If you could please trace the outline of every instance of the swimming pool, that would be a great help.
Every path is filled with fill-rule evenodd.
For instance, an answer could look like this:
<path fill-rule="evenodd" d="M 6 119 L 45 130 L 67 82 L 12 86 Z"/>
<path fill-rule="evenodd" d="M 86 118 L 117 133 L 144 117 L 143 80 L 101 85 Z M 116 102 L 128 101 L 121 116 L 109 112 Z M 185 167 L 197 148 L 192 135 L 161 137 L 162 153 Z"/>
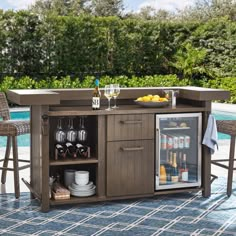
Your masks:
<path fill-rule="evenodd" d="M 213 111 L 213 114 L 217 121 L 218 120 L 236 120 L 236 114 L 234 113 L 227 112 Z M 11 112 L 11 119 L 23 119 L 28 120 L 30 116 L 30 112 L 28 111 L 15 111 Z M 18 145 L 21 146 L 29 146 L 30 144 L 30 136 L 29 134 L 25 134 L 18 137 Z M 5 147 L 6 143 L 6 137 L 0 137 L 0 147 Z M 218 139 L 229 139 L 230 137 L 229 135 L 221 134 L 223 133 L 218 133 Z"/>

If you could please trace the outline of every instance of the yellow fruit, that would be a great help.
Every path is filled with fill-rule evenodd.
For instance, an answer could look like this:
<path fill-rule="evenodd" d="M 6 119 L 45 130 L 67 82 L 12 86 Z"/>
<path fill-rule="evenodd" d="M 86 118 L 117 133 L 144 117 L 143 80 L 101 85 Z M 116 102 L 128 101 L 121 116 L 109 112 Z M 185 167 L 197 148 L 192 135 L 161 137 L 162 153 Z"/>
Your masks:
<path fill-rule="evenodd" d="M 148 102 L 151 101 L 151 98 L 147 96 L 144 96 L 143 99 L 144 102 Z"/>
<path fill-rule="evenodd" d="M 161 97 L 159 95 L 155 95 L 152 97 L 157 98 L 159 99 Z"/>
<path fill-rule="evenodd" d="M 165 102 L 169 100 L 166 98 L 161 97 L 159 100 L 161 102 Z"/>
<path fill-rule="evenodd" d="M 152 98 L 153 96 L 154 95 L 151 94 L 147 95 L 147 96 Z"/>
<path fill-rule="evenodd" d="M 157 98 L 154 97 L 152 100 L 152 102 L 159 102 L 159 98 L 155 97 Z"/>
<path fill-rule="evenodd" d="M 140 97 L 135 100 L 137 101 L 143 101 L 143 97 Z"/>
<path fill-rule="evenodd" d="M 152 101 L 157 102 L 159 101 L 160 97 L 159 95 L 155 95 L 152 97 Z"/>

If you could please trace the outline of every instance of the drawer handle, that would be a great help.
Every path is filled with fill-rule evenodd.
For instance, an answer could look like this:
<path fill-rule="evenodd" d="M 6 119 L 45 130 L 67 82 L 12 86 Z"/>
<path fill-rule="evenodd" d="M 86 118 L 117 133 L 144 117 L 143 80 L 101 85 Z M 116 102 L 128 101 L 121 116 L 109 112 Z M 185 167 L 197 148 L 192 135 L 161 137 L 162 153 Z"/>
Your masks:
<path fill-rule="evenodd" d="M 121 147 L 121 150 L 124 151 L 139 151 L 144 150 L 144 147 L 142 146 L 138 147 Z"/>
<path fill-rule="evenodd" d="M 142 122 L 142 120 L 128 120 L 124 121 L 120 121 L 121 124 L 141 124 Z"/>

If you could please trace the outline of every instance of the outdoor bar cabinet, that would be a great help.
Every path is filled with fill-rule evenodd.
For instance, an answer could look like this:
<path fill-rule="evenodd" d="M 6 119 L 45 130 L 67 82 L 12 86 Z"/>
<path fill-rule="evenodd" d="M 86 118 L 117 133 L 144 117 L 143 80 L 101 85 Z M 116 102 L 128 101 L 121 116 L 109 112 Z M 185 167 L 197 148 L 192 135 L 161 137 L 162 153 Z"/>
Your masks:
<path fill-rule="evenodd" d="M 120 108 L 110 111 L 106 111 L 107 101 L 103 96 L 102 88 L 102 105 L 100 110 L 91 110 L 92 89 L 53 89 L 11 90 L 7 91 L 7 96 L 10 101 L 21 106 L 30 106 L 31 137 L 30 156 L 31 165 L 28 186 L 33 196 L 41 201 L 41 210 L 46 213 L 52 205 L 83 203 L 133 198 L 150 197 L 161 194 L 176 193 L 186 191 L 202 191 L 203 197 L 209 197 L 211 193 L 211 154 L 207 147 L 198 143 L 200 147 L 200 183 L 196 186 L 190 186 L 166 188 L 155 189 L 156 164 L 155 160 L 159 156 L 156 149 L 157 139 L 155 134 L 156 128 L 155 120 L 157 115 L 166 115 L 197 114 L 198 122 L 201 126 L 199 132 L 201 141 L 207 126 L 208 117 L 211 113 L 211 106 L 212 100 L 227 100 L 230 95 L 228 91 L 217 89 L 211 89 L 195 87 L 146 87 L 142 88 L 122 88 L 117 101 Z M 86 116 L 86 126 L 88 133 L 88 142 L 91 148 L 91 158 L 55 160 L 53 156 L 54 146 L 53 135 L 57 125 L 58 117 L 73 117 L 77 119 L 81 116 Z M 58 171 L 62 173 L 65 168 L 73 168 L 79 170 L 89 170 L 91 179 L 96 184 L 96 194 L 89 197 L 76 197 L 72 196 L 66 200 L 56 200 L 49 197 L 49 175 Z M 169 89 L 178 89 L 178 94 L 176 107 L 168 106 L 159 108 L 151 107 L 141 107 L 133 102 L 137 98 L 149 94 L 158 94 Z M 74 125 L 77 127 L 77 120 Z"/>

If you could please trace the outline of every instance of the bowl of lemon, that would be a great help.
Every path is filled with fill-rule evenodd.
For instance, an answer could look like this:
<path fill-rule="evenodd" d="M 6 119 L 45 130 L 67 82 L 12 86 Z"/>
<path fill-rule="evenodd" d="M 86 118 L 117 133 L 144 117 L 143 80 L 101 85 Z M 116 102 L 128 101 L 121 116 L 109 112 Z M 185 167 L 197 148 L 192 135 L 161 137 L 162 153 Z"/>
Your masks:
<path fill-rule="evenodd" d="M 139 105 L 143 107 L 165 107 L 169 105 L 169 101 L 168 98 L 159 96 L 160 95 L 154 95 L 150 94 L 148 95 L 144 95 L 146 96 L 139 97 L 135 100 L 133 101 L 138 105 Z"/>

